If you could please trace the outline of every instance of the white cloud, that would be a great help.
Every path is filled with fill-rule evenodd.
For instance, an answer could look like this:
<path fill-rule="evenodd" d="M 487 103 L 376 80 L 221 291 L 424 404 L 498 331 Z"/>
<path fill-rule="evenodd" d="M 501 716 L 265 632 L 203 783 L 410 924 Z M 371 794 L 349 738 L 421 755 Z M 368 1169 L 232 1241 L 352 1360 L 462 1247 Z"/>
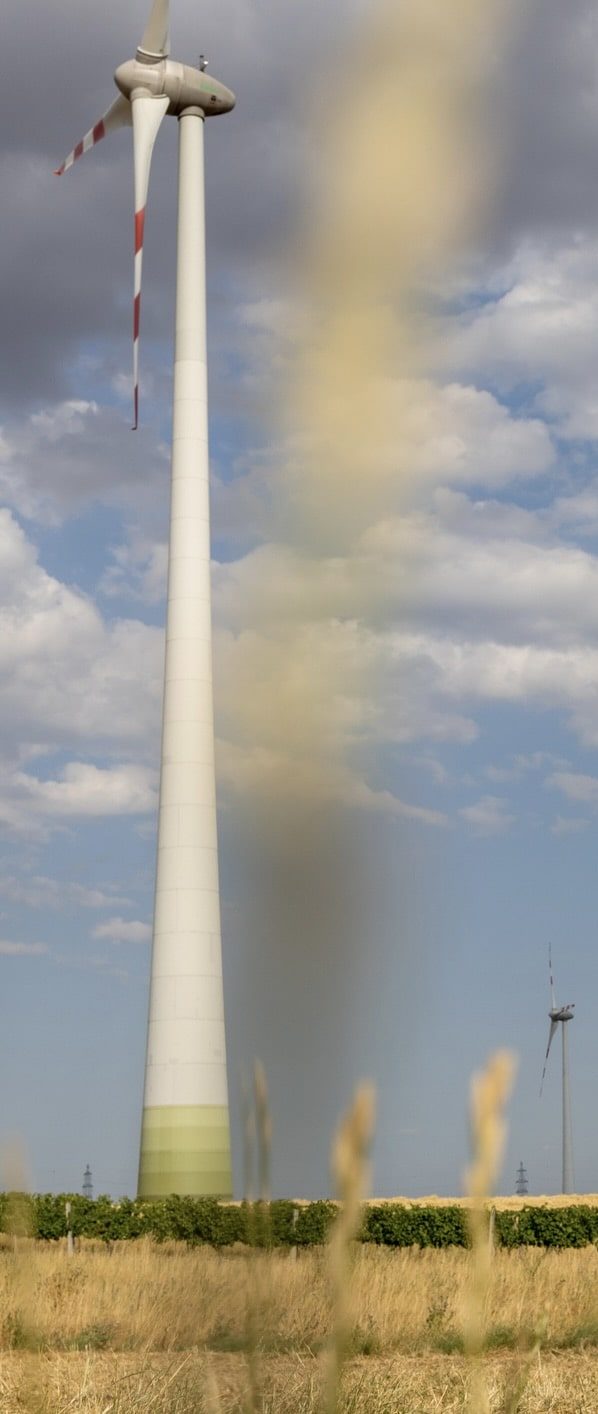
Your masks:
<path fill-rule="evenodd" d="M 357 471 L 343 477 L 342 467 L 335 476 L 322 467 L 323 449 L 310 445 L 307 433 L 247 455 L 234 480 L 215 486 L 215 521 L 220 534 L 230 534 L 234 541 L 290 541 L 308 552 L 331 542 L 334 552 L 353 547 L 356 537 L 384 517 L 392 516 L 409 497 L 426 502 L 435 486 L 502 488 L 522 478 L 539 478 L 555 466 L 555 452 L 549 427 L 540 417 L 516 416 L 491 393 L 470 384 L 452 382 L 440 386 L 425 379 L 387 379 L 380 388 L 380 422 Z"/>
<path fill-rule="evenodd" d="M 372 787 L 358 774 L 341 761 L 324 760 L 320 756 L 296 755 L 284 750 L 277 751 L 258 746 L 241 746 L 227 742 L 219 744 L 219 781 L 227 793 L 253 794 L 263 803 L 283 801 L 291 796 L 295 807 L 317 803 L 339 804 L 354 809 L 397 819 L 401 818 L 432 826 L 446 826 L 447 818 L 443 812 L 405 801 L 388 789 Z"/>
<path fill-rule="evenodd" d="M 163 641 L 161 632 L 136 620 L 105 621 L 90 598 L 49 575 L 38 563 L 34 548 L 6 509 L 0 512 L 0 667 L 4 683 L 1 717 L 3 747 L 14 758 L 32 749 L 38 753 L 85 742 L 121 752 L 126 748 L 147 757 L 157 743 L 161 690 Z"/>
<path fill-rule="evenodd" d="M 154 810 L 162 677 L 163 636 L 160 631 L 133 620 L 105 621 L 90 598 L 48 574 L 38 563 L 34 548 L 8 511 L 0 509 L 0 671 L 3 680 L 0 731 L 4 761 L 0 789 L 0 819 L 9 830 L 47 832 L 52 822 L 71 818 L 146 813 Z M 55 773 L 32 769 L 31 763 L 60 752 L 84 758 L 70 761 Z M 85 906 L 103 906 L 99 900 L 86 902 L 82 892 L 78 900 Z M 101 767 L 88 759 L 99 754 L 103 759 Z"/>
<path fill-rule="evenodd" d="M 66 879 L 60 879 L 37 875 L 29 878 L 19 878 L 13 875 L 0 877 L 0 895 L 12 902 L 36 909 L 54 909 L 61 910 L 72 906 L 93 909 L 99 909 L 130 906 L 131 902 L 128 898 L 101 888 L 91 888 Z"/>
<path fill-rule="evenodd" d="M 219 732 L 223 740 L 281 750 L 307 735 L 349 751 L 359 743 L 474 739 L 478 730 L 472 715 L 483 702 L 514 702 L 527 709 L 549 708 L 567 713 L 571 727 L 589 744 L 598 739 L 598 561 L 587 552 L 555 542 L 542 517 L 518 512 L 517 535 L 505 537 L 505 510 L 490 503 L 471 504 L 454 495 L 437 498 L 430 513 L 409 512 L 370 529 L 351 557 L 301 556 L 288 545 L 263 546 L 230 565 L 218 566 L 215 577 L 216 651 Z M 529 767 L 516 760 L 508 765 L 510 774 Z"/>
<path fill-rule="evenodd" d="M 497 767 L 490 765 L 484 768 L 483 774 L 487 779 L 495 784 L 503 784 L 516 781 L 520 779 L 522 774 L 522 770 L 516 767 Z"/>
<path fill-rule="evenodd" d="M 66 765 L 58 779 L 41 779 L 28 773 L 16 771 L 5 775 L 0 791 L 0 819 L 8 828 L 18 832 L 39 829 L 43 835 L 52 824 L 70 819 L 145 814 L 157 808 L 156 773 L 148 768 L 130 764 L 104 768 L 81 762 L 73 762 Z"/>
<path fill-rule="evenodd" d="M 133 527 L 127 538 L 112 549 L 110 562 L 101 578 L 98 588 L 99 592 L 109 598 L 127 596 L 148 604 L 160 603 L 166 594 L 168 559 L 168 546 L 166 541 L 153 541 Z"/>
<path fill-rule="evenodd" d="M 134 440 L 128 437 L 128 426 L 114 406 L 102 407 L 95 401 L 68 399 L 44 407 L 25 418 L 4 426 L 0 443 L 0 498 L 24 517 L 51 525 L 59 525 L 90 503 L 97 502 L 123 507 L 134 505 L 138 519 L 145 511 L 151 514 L 150 497 L 165 511 L 165 481 L 163 469 L 167 451 L 143 425 Z M 96 382 L 102 381 L 96 368 Z"/>
<path fill-rule="evenodd" d="M 451 777 L 445 766 L 434 757 L 425 755 L 411 757 L 412 762 L 428 773 L 436 785 L 448 786 L 451 781 Z"/>
<path fill-rule="evenodd" d="M 282 542 L 258 546 L 243 557 L 215 568 L 214 598 L 217 623 L 237 631 L 245 627 L 273 636 L 282 626 L 340 618 L 380 625 L 398 621 L 447 627 L 452 633 L 523 642 L 562 644 L 598 636 L 598 560 L 586 550 L 558 541 L 544 516 L 486 500 L 471 501 L 460 493 L 438 491 L 425 509 L 412 509 L 372 524 L 345 554 L 300 550 Z"/>
<path fill-rule="evenodd" d="M 587 818 L 581 817 L 564 817 L 557 814 L 551 826 L 551 833 L 556 836 L 566 836 L 578 833 L 587 828 L 591 823 Z"/>
<path fill-rule="evenodd" d="M 491 641 L 473 642 L 461 638 L 454 629 L 452 635 L 396 635 L 395 648 L 404 673 L 408 673 L 410 663 L 425 664 L 429 695 L 439 713 L 454 700 L 467 705 L 474 711 L 476 702 L 512 702 L 528 710 L 556 709 L 567 714 L 569 724 L 585 744 L 598 746 L 598 650 L 582 646 L 552 650 L 532 643 L 518 644 L 498 643 Z"/>
<path fill-rule="evenodd" d="M 544 751 L 537 751 L 530 753 L 517 754 L 514 759 L 515 765 L 525 771 L 538 771 L 550 766 L 557 769 L 566 769 L 568 764 L 566 760 L 561 757 L 557 756 L 552 752 Z"/>
<path fill-rule="evenodd" d="M 405 465 L 411 467 L 414 477 L 429 476 L 436 483 L 452 486 L 470 483 L 492 487 L 502 486 L 520 477 L 534 477 L 547 472 L 554 465 L 555 455 L 548 427 L 540 418 L 517 417 L 488 391 L 455 382 L 437 387 L 431 384 L 411 385 L 407 391 L 410 407 L 408 430 L 412 449 L 405 459 Z"/>
<path fill-rule="evenodd" d="M 464 315 L 459 331 L 447 327 L 447 359 L 466 371 L 475 368 L 478 376 L 490 378 L 504 391 L 531 381 L 537 388 L 529 394 L 532 411 L 557 423 L 559 435 L 570 438 L 595 438 L 598 434 L 598 409 L 593 372 L 598 356 L 598 260 L 593 240 L 565 234 L 559 249 L 528 243 L 520 247 L 502 275 L 503 288 L 499 295 Z"/>
<path fill-rule="evenodd" d="M 125 920 L 119 917 L 114 917 L 94 927 L 91 935 L 96 939 L 106 939 L 116 944 L 121 943 L 145 943 L 151 941 L 152 929 L 150 924 L 137 920 Z"/>
<path fill-rule="evenodd" d="M 459 814 L 476 832 L 482 835 L 493 835 L 507 831 L 517 818 L 509 812 L 506 801 L 501 797 L 490 795 L 484 795 L 475 804 L 460 809 Z"/>
<path fill-rule="evenodd" d="M 26 956 L 37 957 L 47 955 L 49 950 L 46 945 L 37 943 L 31 944 L 4 940 L 0 940 L 0 956 Z"/>
<path fill-rule="evenodd" d="M 41 780 L 20 772 L 15 778 L 15 784 L 28 795 L 34 808 L 42 814 L 58 816 L 92 816 L 145 813 L 153 809 L 157 802 L 155 783 L 155 773 L 147 768 L 129 764 L 104 769 L 82 762 L 74 762 L 66 765 L 59 779 Z"/>
<path fill-rule="evenodd" d="M 598 778 L 585 774 L 570 772 L 556 772 L 548 778 L 547 783 L 563 793 L 569 799 L 583 802 L 598 807 Z"/>

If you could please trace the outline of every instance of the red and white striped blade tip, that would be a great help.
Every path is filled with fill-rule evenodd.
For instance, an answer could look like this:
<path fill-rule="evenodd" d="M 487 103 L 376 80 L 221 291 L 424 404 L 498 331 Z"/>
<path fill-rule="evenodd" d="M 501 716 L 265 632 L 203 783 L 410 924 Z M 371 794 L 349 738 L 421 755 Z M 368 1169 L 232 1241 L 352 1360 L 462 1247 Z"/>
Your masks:
<path fill-rule="evenodd" d="M 63 175 L 78 160 L 89 150 L 105 137 L 106 133 L 105 124 L 102 118 L 85 136 L 75 147 L 63 162 L 60 167 L 54 170 L 54 175 Z"/>
<path fill-rule="evenodd" d="M 54 170 L 54 175 L 62 175 L 109 133 L 123 126 L 130 126 L 132 121 L 131 104 L 124 96 L 120 95 L 94 126 L 75 147 L 60 166 Z"/>

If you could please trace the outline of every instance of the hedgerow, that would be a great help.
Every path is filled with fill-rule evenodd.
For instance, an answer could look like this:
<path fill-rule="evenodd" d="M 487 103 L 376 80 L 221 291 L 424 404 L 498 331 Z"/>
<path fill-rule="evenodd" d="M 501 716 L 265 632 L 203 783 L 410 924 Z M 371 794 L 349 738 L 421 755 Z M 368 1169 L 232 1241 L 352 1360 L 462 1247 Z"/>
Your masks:
<path fill-rule="evenodd" d="M 305 1247 L 324 1244 L 338 1207 L 327 1199 L 298 1204 L 288 1200 L 274 1200 L 270 1205 L 229 1204 L 210 1198 L 171 1197 L 154 1201 L 124 1198 L 117 1202 L 105 1195 L 92 1200 L 76 1194 L 43 1194 L 35 1195 L 0 1193 L 0 1232 L 11 1233 L 18 1229 L 41 1240 L 54 1241 L 66 1237 L 68 1224 L 74 1236 L 109 1243 L 148 1236 L 157 1242 L 178 1241 L 192 1245 L 207 1244 L 217 1248 L 239 1243 L 262 1246 Z M 403 1203 L 389 1202 L 364 1206 L 360 1237 L 363 1242 L 391 1247 L 447 1248 L 468 1246 L 467 1210 L 458 1204 L 442 1206 L 413 1206 Z M 598 1243 L 598 1206 L 551 1207 L 547 1205 L 495 1211 L 494 1242 L 505 1248 L 532 1246 L 555 1248 L 577 1248 Z M 66 1203 L 70 1204 L 70 1215 L 67 1220 Z"/>
<path fill-rule="evenodd" d="M 468 1242 L 467 1219 L 464 1210 L 457 1205 L 441 1207 L 409 1207 L 405 1205 L 389 1203 L 378 1206 L 370 1206 L 365 1209 L 362 1233 L 362 1240 L 385 1245 L 403 1247 L 409 1246 L 430 1247 L 466 1246 Z"/>

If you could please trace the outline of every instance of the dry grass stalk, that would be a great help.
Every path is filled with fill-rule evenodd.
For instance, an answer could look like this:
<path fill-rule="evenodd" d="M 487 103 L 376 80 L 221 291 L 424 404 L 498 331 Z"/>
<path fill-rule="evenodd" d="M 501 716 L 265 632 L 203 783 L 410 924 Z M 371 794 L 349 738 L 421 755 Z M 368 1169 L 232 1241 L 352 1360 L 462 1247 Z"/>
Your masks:
<path fill-rule="evenodd" d="M 270 1203 L 270 1171 L 271 1161 L 272 1127 L 265 1070 L 261 1062 L 256 1060 L 254 1070 L 254 1088 L 256 1123 L 258 1142 L 258 1189 L 260 1201 L 264 1204 Z"/>
<path fill-rule="evenodd" d="M 489 1414 L 490 1404 L 481 1364 L 481 1357 L 485 1343 L 486 1309 L 490 1288 L 492 1260 L 492 1247 L 489 1237 L 489 1220 L 487 1200 L 496 1182 L 501 1164 L 506 1130 L 504 1112 L 512 1087 L 515 1071 L 514 1057 L 506 1051 L 499 1051 L 490 1058 L 484 1071 L 472 1077 L 471 1102 L 472 1161 L 466 1175 L 467 1190 L 472 1202 L 468 1212 L 472 1247 L 471 1285 L 465 1313 L 464 1331 L 465 1349 L 472 1362 L 469 1404 L 473 1414 Z"/>
<path fill-rule="evenodd" d="M 326 1414 L 336 1414 L 340 1404 L 340 1376 L 350 1340 L 352 1321 L 351 1280 L 352 1246 L 361 1224 L 361 1206 L 369 1176 L 368 1156 L 374 1129 L 375 1095 L 372 1085 L 363 1084 L 357 1089 L 351 1107 L 339 1127 L 332 1148 L 332 1172 L 341 1208 L 333 1227 L 329 1243 L 329 1264 L 333 1301 L 333 1322 L 324 1378 L 323 1405 Z"/>
<path fill-rule="evenodd" d="M 264 1398 L 260 1351 L 260 1346 L 270 1322 L 271 1294 L 271 1266 L 263 1252 L 253 1248 L 248 1255 L 246 1313 L 246 1341 L 247 1381 L 244 1399 L 244 1409 L 250 1414 L 263 1410 Z M 258 1203 L 253 1205 L 252 1220 L 253 1239 L 256 1244 L 268 1243 L 270 1227 L 269 1211 L 272 1128 L 265 1071 L 260 1061 L 256 1061 L 254 1067 L 254 1104 L 246 1119 L 246 1157 L 247 1173 L 253 1172 L 253 1137 L 257 1136 Z"/>
<path fill-rule="evenodd" d="M 35 1275 L 31 1234 L 31 1216 L 27 1196 L 29 1189 L 26 1155 L 21 1140 L 15 1139 L 4 1149 L 2 1166 L 6 1186 L 10 1194 L 7 1211 L 6 1231 L 12 1247 L 7 1256 L 7 1285 L 11 1309 L 4 1325 L 11 1343 L 33 1349 L 38 1343 L 35 1314 Z M 30 1362 L 22 1368 L 19 1395 L 21 1408 L 29 1414 L 38 1414 L 43 1405 L 43 1388 L 40 1382 L 40 1364 Z"/>
<path fill-rule="evenodd" d="M 254 1158 L 256 1137 L 255 1128 L 255 1115 L 247 1079 L 243 1076 L 241 1082 L 241 1095 L 243 1142 L 243 1191 L 245 1199 L 249 1204 L 253 1201 L 254 1193 Z"/>
<path fill-rule="evenodd" d="M 204 1414 L 222 1414 L 222 1405 L 218 1383 L 211 1361 L 206 1366 L 204 1382 Z"/>

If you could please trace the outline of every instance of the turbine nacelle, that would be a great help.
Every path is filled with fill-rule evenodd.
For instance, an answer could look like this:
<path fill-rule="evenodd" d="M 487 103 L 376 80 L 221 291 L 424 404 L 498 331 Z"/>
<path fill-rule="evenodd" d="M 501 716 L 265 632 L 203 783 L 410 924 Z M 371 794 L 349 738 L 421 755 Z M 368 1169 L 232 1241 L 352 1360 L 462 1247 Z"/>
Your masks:
<path fill-rule="evenodd" d="M 549 1012 L 549 1017 L 552 1023 L 556 1024 L 560 1022 L 566 1022 L 574 1018 L 574 1004 L 569 1004 L 561 1008 L 555 1008 Z"/>
<path fill-rule="evenodd" d="M 115 82 L 124 98 L 130 101 L 137 92 L 142 91 L 156 97 L 167 97 L 169 101 L 167 112 L 175 117 L 189 107 L 199 107 L 208 116 L 221 114 L 231 111 L 235 105 L 235 96 L 225 85 L 204 71 L 164 58 L 157 61 L 142 58 L 138 50 L 138 57 L 124 62 L 117 69 L 114 76 Z"/>

